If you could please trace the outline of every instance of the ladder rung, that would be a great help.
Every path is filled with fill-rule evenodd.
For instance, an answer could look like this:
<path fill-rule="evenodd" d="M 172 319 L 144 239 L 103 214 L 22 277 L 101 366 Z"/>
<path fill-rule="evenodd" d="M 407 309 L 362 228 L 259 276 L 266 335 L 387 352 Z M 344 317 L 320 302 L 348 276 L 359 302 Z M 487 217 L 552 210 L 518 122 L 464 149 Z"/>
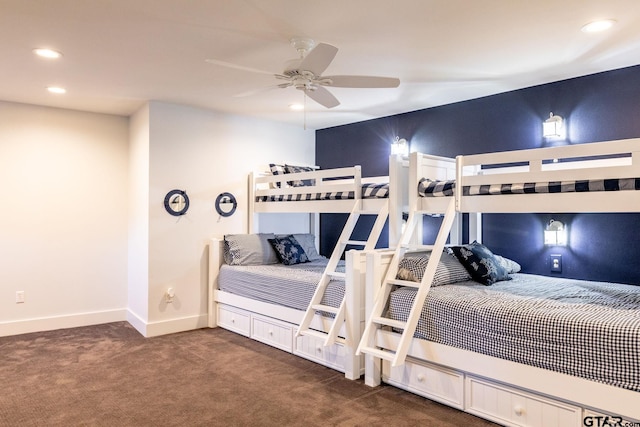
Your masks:
<path fill-rule="evenodd" d="M 420 282 L 409 281 L 405 280 L 396 279 L 392 279 L 387 281 L 387 284 L 390 285 L 404 286 L 408 287 L 419 288 L 421 284 Z"/>
<path fill-rule="evenodd" d="M 327 272 L 327 275 L 334 278 L 346 278 L 346 274 L 347 273 L 334 271 L 335 272 Z"/>
<path fill-rule="evenodd" d="M 327 333 L 311 329 L 305 329 L 307 330 L 303 330 L 299 331 L 299 334 L 313 337 L 325 340 L 328 335 Z"/>
<path fill-rule="evenodd" d="M 361 349 L 361 352 L 375 356 L 389 361 L 393 361 L 395 354 L 395 353 L 390 351 L 369 347 L 365 347 Z"/>
<path fill-rule="evenodd" d="M 428 250 L 432 250 L 434 246 L 432 245 L 409 244 L 402 244 L 401 247 L 410 250 L 424 250 L 424 251 Z"/>
<path fill-rule="evenodd" d="M 416 214 L 429 215 L 443 215 L 447 212 L 442 211 L 426 210 L 418 210 L 414 211 Z"/>
<path fill-rule="evenodd" d="M 365 246 L 367 243 L 367 241 L 352 240 L 348 240 L 343 244 L 352 245 Z"/>
<path fill-rule="evenodd" d="M 302 330 L 298 332 L 298 335 L 302 335 L 309 336 L 320 339 L 324 341 L 328 338 L 328 333 L 311 329 L 305 329 L 307 330 Z M 335 338 L 335 342 L 338 343 L 342 344 L 346 344 L 346 339 L 342 337 L 339 336 Z"/>
<path fill-rule="evenodd" d="M 404 329 L 406 326 L 406 322 L 387 318 L 381 317 L 375 317 L 371 320 L 376 324 L 389 326 L 395 328 Z"/>
<path fill-rule="evenodd" d="M 321 304 L 313 304 L 312 307 L 315 310 L 326 312 L 330 313 L 337 314 L 339 310 L 339 308 Z"/>

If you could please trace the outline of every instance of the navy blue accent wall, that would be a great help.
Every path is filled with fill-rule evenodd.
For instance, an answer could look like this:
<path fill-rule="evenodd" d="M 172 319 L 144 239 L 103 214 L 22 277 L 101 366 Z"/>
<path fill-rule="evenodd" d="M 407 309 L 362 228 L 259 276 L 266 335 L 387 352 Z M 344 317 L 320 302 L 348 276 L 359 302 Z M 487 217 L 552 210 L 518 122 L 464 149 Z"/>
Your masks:
<path fill-rule="evenodd" d="M 640 137 L 640 65 L 616 70 L 418 111 L 316 131 L 316 162 L 323 168 L 362 164 L 364 176 L 387 175 L 390 142 L 397 136 L 410 141 L 411 150 L 445 156 L 534 148 L 552 144 L 544 141 L 541 122 L 552 112 L 565 118 L 567 139 L 554 144 L 575 144 Z M 559 215 L 535 214 L 483 214 L 483 242 L 495 252 L 512 258 L 521 264 L 524 272 L 549 275 L 640 284 L 640 270 L 636 267 L 640 254 L 640 214 L 567 214 Z M 543 225 L 551 218 L 565 222 L 569 228 L 569 245 L 560 249 L 543 246 Z M 346 216 L 321 215 L 321 251 L 328 255 L 335 242 Z M 549 254 L 563 254 L 563 273 L 550 273 Z M 381 239 L 379 245 L 387 245 L 386 239 Z"/>

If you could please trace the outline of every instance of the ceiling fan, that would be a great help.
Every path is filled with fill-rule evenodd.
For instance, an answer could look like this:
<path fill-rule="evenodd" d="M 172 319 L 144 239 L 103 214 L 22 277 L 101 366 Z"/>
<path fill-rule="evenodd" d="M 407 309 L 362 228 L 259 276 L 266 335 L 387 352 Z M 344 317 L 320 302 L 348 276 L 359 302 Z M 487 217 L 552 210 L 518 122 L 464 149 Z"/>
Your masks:
<path fill-rule="evenodd" d="M 345 75 L 321 76 L 336 56 L 338 49 L 331 45 L 323 43 L 316 44 L 313 39 L 296 37 L 291 40 L 291 44 L 299 52 L 299 58 L 288 61 L 282 73 L 273 73 L 233 64 L 213 59 L 207 59 L 206 62 L 231 68 L 271 75 L 284 82 L 272 87 L 262 89 L 283 88 L 293 87 L 304 92 L 308 97 L 327 108 L 332 108 L 341 104 L 337 99 L 326 87 L 358 88 L 394 88 L 399 86 L 400 80 L 396 78 L 371 76 Z M 259 90 L 243 94 L 244 96 L 263 91 Z"/>

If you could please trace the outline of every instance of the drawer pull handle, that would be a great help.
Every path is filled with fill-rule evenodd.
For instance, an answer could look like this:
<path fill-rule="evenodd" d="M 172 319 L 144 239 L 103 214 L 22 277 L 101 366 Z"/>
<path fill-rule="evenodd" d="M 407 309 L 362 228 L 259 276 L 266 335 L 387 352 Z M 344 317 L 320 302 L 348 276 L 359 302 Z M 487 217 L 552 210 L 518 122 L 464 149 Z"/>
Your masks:
<path fill-rule="evenodd" d="M 418 374 L 417 376 L 417 380 L 420 382 L 424 382 L 426 379 L 424 375 L 422 374 Z"/>
<path fill-rule="evenodd" d="M 273 330 L 269 330 L 268 333 L 268 334 L 272 336 L 273 334 Z"/>
<path fill-rule="evenodd" d="M 516 406 L 514 409 L 514 412 L 516 416 L 521 416 L 525 414 L 525 410 L 524 408 L 520 406 Z"/>
<path fill-rule="evenodd" d="M 322 352 L 322 348 L 321 346 L 317 346 L 316 349 L 317 352 L 320 353 Z"/>
<path fill-rule="evenodd" d="M 231 322 L 234 323 L 235 323 L 236 319 L 235 321 L 235 318 L 231 318 Z"/>

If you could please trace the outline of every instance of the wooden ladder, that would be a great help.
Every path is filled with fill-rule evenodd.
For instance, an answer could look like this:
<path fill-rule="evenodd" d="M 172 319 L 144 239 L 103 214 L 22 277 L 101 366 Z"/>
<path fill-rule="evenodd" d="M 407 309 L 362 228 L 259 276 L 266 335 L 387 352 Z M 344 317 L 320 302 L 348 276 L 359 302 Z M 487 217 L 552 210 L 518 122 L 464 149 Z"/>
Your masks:
<path fill-rule="evenodd" d="M 422 310 L 439 262 L 456 215 L 455 204 L 455 199 L 452 197 L 447 209 L 441 226 L 434 244 L 429 246 L 411 244 L 418 223 L 422 221 L 423 215 L 433 213 L 425 211 L 412 211 L 409 216 L 405 230 L 395 251 L 380 290 L 376 295 L 371 314 L 367 321 L 364 332 L 358 347 L 356 354 L 364 353 L 390 361 L 392 366 L 395 367 L 403 364 L 407 355 Z M 421 283 L 396 279 L 400 261 L 408 249 L 419 249 L 432 250 Z M 408 286 L 418 289 L 408 317 L 406 321 L 398 321 L 383 316 L 394 286 Z M 401 337 L 395 350 L 377 346 L 375 342 L 377 331 L 383 327 L 389 327 L 403 330 Z"/>
<path fill-rule="evenodd" d="M 338 342 L 354 345 L 351 341 L 360 337 L 346 337 L 342 338 L 337 335 L 345 321 L 346 311 L 346 291 L 338 308 L 321 303 L 331 279 L 346 279 L 346 273 L 336 271 L 339 262 L 348 245 L 362 247 L 365 251 L 374 249 L 388 216 L 389 208 L 388 203 L 382 203 L 382 207 L 378 210 L 362 210 L 362 200 L 357 200 L 354 205 L 330 258 L 297 331 L 295 336 L 304 335 L 313 336 L 324 340 L 324 345 L 328 346 Z M 370 231 L 366 241 L 350 240 L 352 234 L 361 215 L 378 215 Z M 316 329 L 311 329 L 311 323 L 316 312 L 330 313 L 334 315 L 328 330 L 321 331 Z"/>

